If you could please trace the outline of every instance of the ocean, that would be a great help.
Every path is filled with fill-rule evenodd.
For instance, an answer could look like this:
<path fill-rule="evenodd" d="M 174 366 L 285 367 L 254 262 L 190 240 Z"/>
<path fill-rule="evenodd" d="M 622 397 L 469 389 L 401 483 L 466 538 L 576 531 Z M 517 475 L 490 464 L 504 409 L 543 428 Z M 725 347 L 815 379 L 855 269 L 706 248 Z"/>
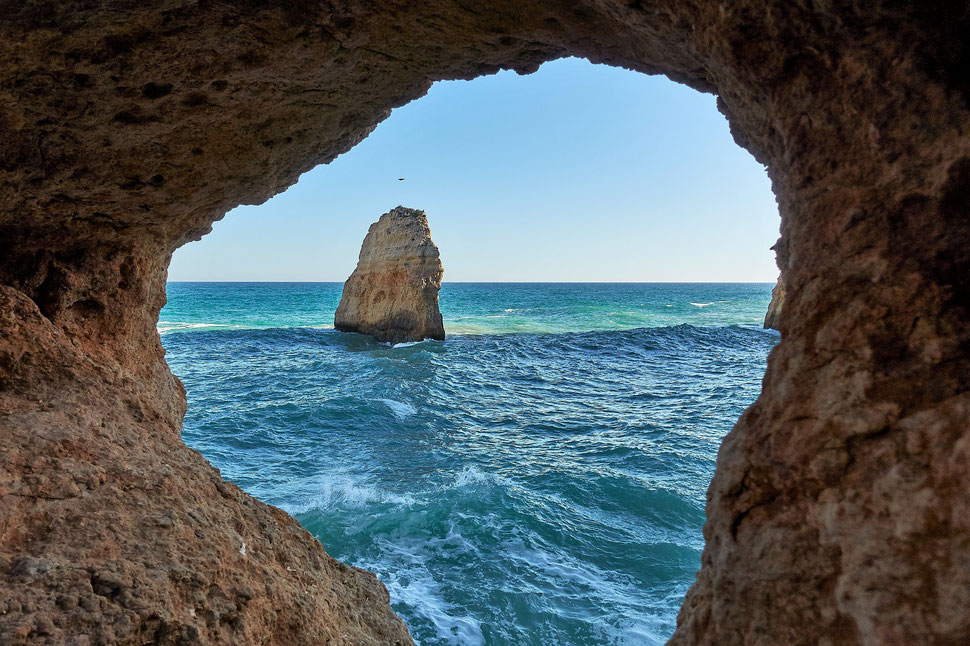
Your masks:
<path fill-rule="evenodd" d="M 158 326 L 170 366 L 189 392 L 183 439 L 247 492 L 294 515 L 338 559 L 375 572 L 389 589 L 393 606 L 420 645 L 525 645 L 662 644 L 673 632 L 678 608 L 699 567 L 706 492 L 721 439 L 759 392 L 767 355 L 779 336 L 760 327 L 770 298 L 771 284 L 627 284 L 445 283 L 439 295 L 448 339 L 391 346 L 331 329 L 342 283 L 170 283 Z"/>

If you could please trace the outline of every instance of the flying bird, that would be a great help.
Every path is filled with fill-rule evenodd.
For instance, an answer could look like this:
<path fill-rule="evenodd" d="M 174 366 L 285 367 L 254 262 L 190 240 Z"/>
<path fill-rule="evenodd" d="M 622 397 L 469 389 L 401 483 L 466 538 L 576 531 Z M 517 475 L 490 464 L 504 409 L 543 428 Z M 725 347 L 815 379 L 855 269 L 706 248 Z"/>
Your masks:
<path fill-rule="evenodd" d="M 399 180 L 397 181 L 403 181 L 406 179 L 402 177 L 401 177 L 397 179 Z"/>

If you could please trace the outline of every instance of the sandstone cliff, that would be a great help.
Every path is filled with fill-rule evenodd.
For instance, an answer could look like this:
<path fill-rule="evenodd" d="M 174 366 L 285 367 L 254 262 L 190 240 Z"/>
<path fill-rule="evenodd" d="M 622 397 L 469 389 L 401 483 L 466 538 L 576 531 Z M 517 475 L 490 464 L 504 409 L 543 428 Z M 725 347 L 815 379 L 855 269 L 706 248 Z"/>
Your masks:
<path fill-rule="evenodd" d="M 780 276 L 772 292 L 771 300 L 768 307 L 764 321 L 763 328 L 778 330 L 779 322 L 785 299 L 785 285 L 783 280 Z"/>
<path fill-rule="evenodd" d="M 368 334 L 383 342 L 395 343 L 446 338 L 438 303 L 438 296 L 443 272 L 438 249 L 433 241 L 425 212 L 399 206 L 384 214 L 371 226 L 362 244 L 357 267 L 345 283 L 341 300 L 335 314 L 334 326 L 337 330 Z"/>

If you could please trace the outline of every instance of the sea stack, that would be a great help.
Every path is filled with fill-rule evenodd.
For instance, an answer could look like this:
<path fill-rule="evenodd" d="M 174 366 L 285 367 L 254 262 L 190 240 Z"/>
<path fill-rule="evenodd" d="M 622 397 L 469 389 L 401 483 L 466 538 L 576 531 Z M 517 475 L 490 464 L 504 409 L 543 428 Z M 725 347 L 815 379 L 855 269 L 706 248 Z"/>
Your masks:
<path fill-rule="evenodd" d="M 380 217 L 369 229 L 362 243 L 357 267 L 345 283 L 341 300 L 335 315 L 334 326 L 337 330 L 367 334 L 382 342 L 397 343 L 430 339 L 444 340 L 445 333 L 437 299 L 443 273 L 438 249 L 433 241 L 425 212 L 398 206 Z"/>
<path fill-rule="evenodd" d="M 763 328 L 778 330 L 779 321 L 785 300 L 785 285 L 783 280 L 780 276 L 772 292 L 772 296 L 766 314 Z"/>

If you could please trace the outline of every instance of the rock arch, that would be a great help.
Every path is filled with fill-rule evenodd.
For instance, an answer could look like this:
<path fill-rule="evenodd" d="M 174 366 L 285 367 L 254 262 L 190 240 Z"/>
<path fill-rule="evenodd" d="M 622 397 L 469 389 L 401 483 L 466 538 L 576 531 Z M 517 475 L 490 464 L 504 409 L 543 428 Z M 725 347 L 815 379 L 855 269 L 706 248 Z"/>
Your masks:
<path fill-rule="evenodd" d="M 768 166 L 782 217 L 780 256 L 788 297 L 780 323 L 784 339 L 771 355 L 761 395 L 724 441 L 710 490 L 702 567 L 681 611 L 673 644 L 964 643 L 970 640 L 970 497 L 968 493 L 970 300 L 970 85 L 966 80 L 970 16 L 964 3 L 628 0 L 447 2 L 271 0 L 59 3 L 49 0 L 0 0 L 0 498 L 0 630 L 5 643 L 321 643 L 408 643 L 407 635 L 374 577 L 334 562 L 291 518 L 244 495 L 178 439 L 185 392 L 168 370 L 155 328 L 170 254 L 239 203 L 259 203 L 360 141 L 392 108 L 420 96 L 437 79 L 471 78 L 507 67 L 527 74 L 545 61 L 568 54 L 666 76 L 702 91 L 716 93 L 738 143 Z"/>

